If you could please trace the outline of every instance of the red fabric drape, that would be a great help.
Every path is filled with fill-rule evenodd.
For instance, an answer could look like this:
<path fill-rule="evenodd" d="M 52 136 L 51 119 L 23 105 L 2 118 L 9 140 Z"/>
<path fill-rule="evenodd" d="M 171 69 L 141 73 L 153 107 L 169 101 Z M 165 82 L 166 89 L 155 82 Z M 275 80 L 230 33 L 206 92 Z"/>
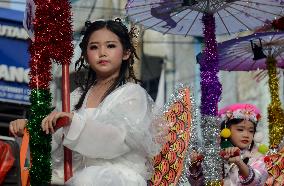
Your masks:
<path fill-rule="evenodd" d="M 6 142 L 0 140 L 0 173 L 0 185 L 2 184 L 6 176 L 6 175 L 9 171 L 13 165 L 15 160 L 11 146 L 7 143 L 4 143 Z"/>

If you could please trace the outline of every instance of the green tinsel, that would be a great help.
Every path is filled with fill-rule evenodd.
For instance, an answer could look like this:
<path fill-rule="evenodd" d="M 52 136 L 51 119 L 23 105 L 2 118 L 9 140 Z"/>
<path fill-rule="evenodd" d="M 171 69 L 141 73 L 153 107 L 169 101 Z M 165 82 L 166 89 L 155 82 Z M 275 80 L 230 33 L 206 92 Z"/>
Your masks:
<path fill-rule="evenodd" d="M 48 89 L 43 90 L 39 90 L 33 89 L 30 96 L 31 106 L 30 110 L 31 112 L 30 118 L 27 126 L 30 137 L 30 145 L 31 157 L 32 165 L 29 172 L 31 177 L 31 185 L 34 186 L 49 185 L 51 178 L 51 148 L 50 144 L 52 139 L 50 134 L 46 135 L 41 128 L 41 122 L 44 117 L 48 115 L 51 111 L 51 94 Z"/>
<path fill-rule="evenodd" d="M 221 148 L 224 149 L 229 147 L 233 147 L 232 143 L 230 141 L 224 140 L 226 141 L 222 141 L 221 144 Z"/>

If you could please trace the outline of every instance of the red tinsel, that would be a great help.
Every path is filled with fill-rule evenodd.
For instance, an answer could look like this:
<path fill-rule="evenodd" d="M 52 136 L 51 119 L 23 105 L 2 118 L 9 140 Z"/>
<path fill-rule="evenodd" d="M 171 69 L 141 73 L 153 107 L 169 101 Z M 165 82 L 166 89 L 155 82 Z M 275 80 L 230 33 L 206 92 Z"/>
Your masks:
<path fill-rule="evenodd" d="M 271 160 L 269 156 L 265 156 L 264 158 L 264 162 L 267 163 L 269 163 Z"/>
<path fill-rule="evenodd" d="M 35 40 L 30 48 L 31 57 L 31 61 L 30 65 L 31 69 L 30 74 L 30 88 L 38 88 L 47 89 L 52 78 L 50 73 L 51 65 L 51 59 L 54 59 L 57 63 L 64 64 L 70 64 L 73 53 L 72 35 L 71 14 L 71 7 L 69 1 L 55 0 L 34 0 L 36 7 L 37 5 L 34 23 Z"/>
<path fill-rule="evenodd" d="M 272 21 L 267 21 L 266 24 L 259 28 L 254 31 L 256 32 L 264 32 L 272 30 L 272 29 L 278 31 L 284 31 L 284 17 L 281 17 Z"/>
<path fill-rule="evenodd" d="M 277 19 L 272 22 L 272 27 L 277 30 L 282 30 L 283 32 L 284 28 L 284 17 L 280 17 L 282 18 Z"/>
<path fill-rule="evenodd" d="M 71 58 L 73 54 L 71 17 L 71 8 L 69 0 L 34 0 L 35 6 L 36 4 L 35 18 L 33 22 L 34 30 L 34 41 L 29 48 L 31 56 L 30 67 L 30 80 L 29 85 L 32 90 L 31 97 L 31 115 L 28 124 L 28 128 L 30 135 L 30 144 L 31 154 L 33 161 L 30 171 L 29 170 L 30 175 L 31 185 L 49 185 L 51 177 L 50 161 L 51 137 L 50 135 L 44 136 L 39 127 L 41 121 L 50 111 L 51 95 L 49 91 L 49 85 L 52 79 L 51 73 L 52 59 L 61 64 L 68 66 L 71 61 Z"/>
<path fill-rule="evenodd" d="M 30 80 L 29 85 L 31 89 L 48 89 L 49 87 L 50 81 L 52 80 L 51 73 L 51 65 L 52 67 L 51 61 L 48 54 L 48 50 L 46 46 L 42 46 L 36 41 L 31 45 L 30 50 L 31 57 L 30 66 L 30 70 L 29 74 L 30 76 Z"/>

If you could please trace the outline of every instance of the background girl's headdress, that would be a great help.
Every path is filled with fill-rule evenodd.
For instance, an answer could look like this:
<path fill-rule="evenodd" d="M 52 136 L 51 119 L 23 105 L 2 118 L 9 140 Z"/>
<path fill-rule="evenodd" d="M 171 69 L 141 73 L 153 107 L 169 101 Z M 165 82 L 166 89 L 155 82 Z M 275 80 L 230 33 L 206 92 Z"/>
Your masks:
<path fill-rule="evenodd" d="M 248 120 L 256 124 L 260 121 L 261 118 L 260 111 L 255 105 L 251 104 L 250 104 L 236 103 L 238 104 L 233 104 L 226 107 L 225 107 L 219 111 L 219 115 L 221 119 L 222 123 L 223 121 L 227 121 L 233 119 L 241 119 Z"/>

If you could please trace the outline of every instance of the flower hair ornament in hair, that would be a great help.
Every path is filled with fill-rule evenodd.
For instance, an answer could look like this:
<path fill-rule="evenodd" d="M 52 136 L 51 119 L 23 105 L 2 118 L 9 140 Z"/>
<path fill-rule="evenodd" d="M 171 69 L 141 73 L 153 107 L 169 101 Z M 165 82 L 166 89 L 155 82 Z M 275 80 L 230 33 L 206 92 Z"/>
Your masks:
<path fill-rule="evenodd" d="M 130 23 L 129 22 L 127 18 L 126 19 L 122 19 L 118 17 L 116 18 L 115 18 L 112 20 L 119 22 L 125 26 L 127 28 L 129 36 L 131 40 L 132 44 L 136 49 L 138 45 L 138 37 L 140 33 L 138 28 L 134 25 Z"/>
<path fill-rule="evenodd" d="M 219 111 L 219 115 L 222 121 L 223 123 L 223 121 L 227 122 L 228 120 L 235 119 L 242 119 L 250 121 L 256 124 L 260 121 L 261 117 L 259 109 L 254 105 L 250 104 L 246 104 L 239 103 L 231 105 L 230 105 L 224 108 Z"/>

